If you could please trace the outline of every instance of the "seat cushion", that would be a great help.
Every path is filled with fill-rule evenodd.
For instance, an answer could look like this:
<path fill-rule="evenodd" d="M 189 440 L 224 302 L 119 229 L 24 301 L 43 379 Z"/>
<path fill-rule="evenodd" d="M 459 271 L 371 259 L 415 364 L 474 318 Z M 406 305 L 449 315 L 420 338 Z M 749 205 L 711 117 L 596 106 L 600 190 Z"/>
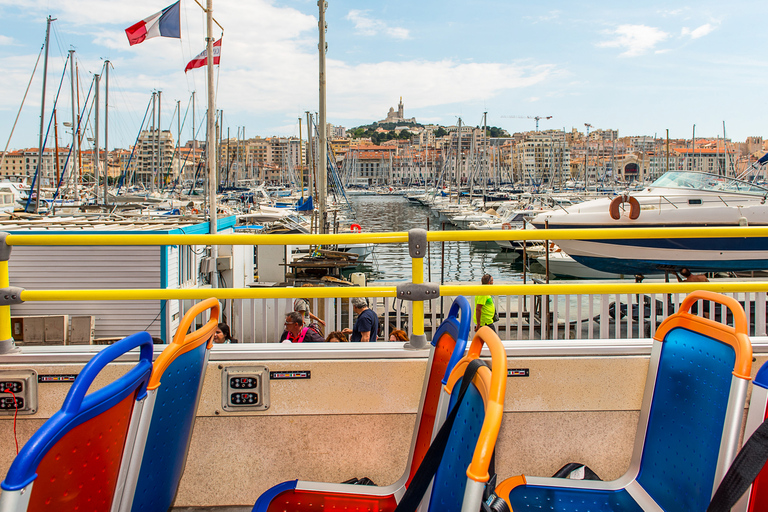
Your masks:
<path fill-rule="evenodd" d="M 570 488 L 537 486 L 533 485 L 520 485 L 513 488 L 509 495 L 509 501 L 514 512 L 529 510 L 561 512 L 643 512 L 641 508 L 625 489 L 615 490 L 574 489 Z"/>

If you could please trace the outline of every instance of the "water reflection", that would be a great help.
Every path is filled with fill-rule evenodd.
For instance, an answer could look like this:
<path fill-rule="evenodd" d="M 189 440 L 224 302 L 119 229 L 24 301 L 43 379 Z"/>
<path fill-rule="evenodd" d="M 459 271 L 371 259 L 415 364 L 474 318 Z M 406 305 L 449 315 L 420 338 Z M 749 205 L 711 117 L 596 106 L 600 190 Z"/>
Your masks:
<path fill-rule="evenodd" d="M 430 243 L 429 254 L 425 259 L 424 278 L 429 282 L 479 282 L 483 274 L 490 273 L 496 281 L 508 282 L 522 280 L 522 258 L 514 259 L 514 254 L 501 252 L 495 243 L 477 242 L 447 242 L 443 243 Z M 411 202 L 400 196 L 357 196 L 350 199 L 356 214 L 356 222 L 361 225 L 364 231 L 379 232 L 398 232 L 418 228 L 433 230 L 454 229 L 447 223 L 441 223 L 435 216 L 431 216 L 428 208 Z M 351 272 L 366 272 L 369 281 L 407 281 L 411 279 L 411 261 L 406 244 L 378 244 L 368 262 L 360 265 Z"/>

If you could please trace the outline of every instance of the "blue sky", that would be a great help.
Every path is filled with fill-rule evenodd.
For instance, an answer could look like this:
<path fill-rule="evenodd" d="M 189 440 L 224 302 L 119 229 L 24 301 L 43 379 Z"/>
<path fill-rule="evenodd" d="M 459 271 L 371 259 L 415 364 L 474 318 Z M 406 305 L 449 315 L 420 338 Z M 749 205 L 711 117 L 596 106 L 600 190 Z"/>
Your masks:
<path fill-rule="evenodd" d="M 722 137 L 724 121 L 728 137 L 739 142 L 752 135 L 764 136 L 765 105 L 761 104 L 768 79 L 768 62 L 765 58 L 766 35 L 760 23 L 767 17 L 768 3 L 754 1 L 708 2 L 564 2 L 390 0 L 385 2 L 328 0 L 328 122 L 349 127 L 380 120 L 402 95 L 407 115 L 425 123 L 455 124 L 459 116 L 465 124 L 479 125 L 486 110 L 489 124 L 514 132 L 534 129 L 535 120 L 503 116 L 553 116 L 539 127 L 583 131 L 587 122 L 595 128 L 618 129 L 620 135 L 663 136 L 668 128 L 672 138 L 690 138 L 694 123 L 697 137 Z M 123 29 L 167 6 L 171 0 L 133 0 L 129 3 L 106 0 L 0 0 L 2 20 L 0 70 L 0 151 L 5 145 L 44 37 L 46 15 L 54 16 L 46 106 L 48 116 L 69 48 L 77 50 L 82 90 L 87 91 L 94 73 L 99 73 L 105 60 L 110 59 L 110 146 L 128 147 L 135 138 L 153 90 L 163 90 L 162 126 L 177 131 L 174 110 L 179 100 L 184 115 L 192 91 L 197 91 L 197 121 L 204 115 L 205 77 L 203 69 L 182 73 L 186 63 L 204 48 L 204 14 L 193 0 L 182 0 L 182 40 L 157 38 L 129 47 Z M 224 127 L 233 137 L 244 126 L 246 136 L 298 135 L 298 118 L 318 108 L 317 6 L 315 0 L 214 0 L 214 16 L 224 28 L 221 69 L 217 73 L 217 107 L 224 110 Z M 10 148 L 37 146 L 40 107 L 41 73 L 37 71 Z M 58 113 L 59 122 L 71 118 L 68 74 L 63 84 Z M 187 114 L 182 140 L 191 138 L 191 114 Z"/>

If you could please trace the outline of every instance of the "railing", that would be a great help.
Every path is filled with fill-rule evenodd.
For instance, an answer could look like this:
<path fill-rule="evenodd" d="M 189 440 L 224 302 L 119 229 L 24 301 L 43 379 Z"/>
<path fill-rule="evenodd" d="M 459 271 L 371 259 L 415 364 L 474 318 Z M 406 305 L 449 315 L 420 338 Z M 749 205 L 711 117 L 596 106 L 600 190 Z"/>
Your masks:
<path fill-rule="evenodd" d="M 424 231 L 314 235 L 219 234 L 215 235 L 158 235 L 6 234 L 0 243 L 0 337 L 6 348 L 13 347 L 9 305 L 27 301 L 136 300 L 180 300 L 184 310 L 186 302 L 211 297 L 235 301 L 234 308 L 243 313 L 235 330 L 243 341 L 278 341 L 270 332 L 282 326 L 283 313 L 293 309 L 288 300 L 299 296 L 312 299 L 315 312 L 321 300 L 332 314 L 326 317 L 326 332 L 352 326 L 352 316 L 348 301 L 349 297 L 367 297 L 375 299 L 377 310 L 386 314 L 382 332 L 387 340 L 390 321 L 397 327 L 403 326 L 403 316 L 409 319 L 408 328 L 416 346 L 422 346 L 428 337 L 424 327 L 436 326 L 447 307 L 436 299 L 448 300 L 457 295 L 493 295 L 501 313 L 501 320 L 497 323 L 502 339 L 551 339 L 643 337 L 652 335 L 659 321 L 674 310 L 684 294 L 700 289 L 730 294 L 745 305 L 755 336 L 766 333 L 766 296 L 768 281 L 689 283 L 570 283 L 487 285 L 442 285 L 424 282 L 424 257 L 429 242 L 559 239 L 723 238 L 767 237 L 768 227 L 740 227 L 722 228 L 645 228 L 490 231 Z M 78 290 L 25 290 L 9 287 L 8 263 L 12 246 L 35 246 L 218 245 L 298 245 L 366 244 L 370 243 L 408 243 L 412 264 L 412 282 L 393 286 L 353 287 L 273 288 Z M 394 299 L 402 299 L 407 306 L 406 311 L 389 314 Z"/>

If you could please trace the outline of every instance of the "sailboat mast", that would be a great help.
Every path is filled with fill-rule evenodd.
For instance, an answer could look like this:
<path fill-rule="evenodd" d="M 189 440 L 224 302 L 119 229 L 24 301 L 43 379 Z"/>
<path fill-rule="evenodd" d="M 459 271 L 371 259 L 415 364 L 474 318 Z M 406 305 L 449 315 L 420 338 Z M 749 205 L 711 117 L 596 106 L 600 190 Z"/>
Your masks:
<path fill-rule="evenodd" d="M 307 153 L 309 173 L 308 180 L 308 195 L 312 196 L 315 195 L 314 190 L 314 171 L 315 165 L 314 146 L 312 140 L 312 114 L 308 111 L 306 111 L 308 128 L 307 131 L 308 140 L 307 149 Z"/>
<path fill-rule="evenodd" d="M 213 28 L 212 6 L 213 0 L 206 0 L 206 17 L 207 35 L 206 39 L 207 61 L 207 135 L 206 150 L 208 162 L 209 210 L 209 234 L 217 234 L 217 206 L 216 193 L 217 189 L 216 164 L 216 142 L 215 119 L 214 74 L 213 69 L 214 61 L 212 32 Z M 211 244 L 210 249 L 212 264 L 211 287 L 218 288 L 218 281 L 216 271 L 216 265 L 219 247 L 215 244 Z"/>
<path fill-rule="evenodd" d="M 76 200 L 80 201 L 79 188 L 82 183 L 82 133 L 80 125 L 81 121 L 79 94 L 79 68 L 75 74 L 76 82 L 77 82 L 75 87 L 77 100 L 77 133 L 76 137 L 77 141 L 77 174 L 75 178 L 76 183 L 75 188 Z"/>
<path fill-rule="evenodd" d="M 95 91 L 94 100 L 95 124 L 94 135 L 94 167 L 93 174 L 95 181 L 94 195 L 97 205 L 98 203 L 100 170 L 100 161 L 99 146 L 100 148 L 99 134 L 100 130 L 99 121 L 100 75 L 96 74 L 94 77 L 94 87 Z"/>
<path fill-rule="evenodd" d="M 298 118 L 299 126 L 299 158 L 300 180 L 300 191 L 301 203 L 304 203 L 304 157 L 303 153 L 301 149 L 302 145 L 302 118 L 300 117 Z"/>
<path fill-rule="evenodd" d="M 108 125 L 109 87 L 109 72 L 110 62 L 108 59 L 105 63 L 105 113 L 104 117 L 105 129 L 105 155 L 103 191 L 104 205 L 108 206 L 108 187 L 109 165 Z"/>
<path fill-rule="evenodd" d="M 195 170 L 192 174 L 192 185 L 191 189 L 194 190 L 197 186 L 197 133 L 194 131 L 197 129 L 197 125 L 195 123 L 195 91 L 192 91 L 192 161 L 194 164 L 194 168 Z"/>
<path fill-rule="evenodd" d="M 72 146 L 71 157 L 70 180 L 72 180 L 74 189 L 74 200 L 79 203 L 79 191 L 77 181 L 78 174 L 77 157 L 77 135 L 79 128 L 76 122 L 76 90 L 74 50 L 69 50 L 71 82 L 71 96 L 72 116 L 71 120 L 72 128 Z"/>
<path fill-rule="evenodd" d="M 319 161 L 317 182 L 318 196 L 319 226 L 319 233 L 327 233 L 326 219 L 327 215 L 326 206 L 327 184 L 327 152 L 326 129 L 326 73 L 325 75 L 327 44 L 325 38 L 327 27 L 325 17 L 325 13 L 328 3 L 324 0 L 319 0 L 319 33 L 320 37 L 319 52 L 319 120 L 317 129 L 319 138 Z"/>
<path fill-rule="evenodd" d="M 487 112 L 483 112 L 483 132 L 482 136 L 483 148 L 483 162 L 481 175 L 481 179 L 483 179 L 483 206 L 486 207 L 487 186 L 487 182 L 491 174 L 488 158 L 489 142 L 487 135 Z M 486 177 L 483 172 L 488 172 Z"/>
<path fill-rule="evenodd" d="M 181 125 L 180 104 L 180 100 L 177 100 L 177 145 L 178 151 L 176 151 L 176 157 L 179 162 L 182 162 L 181 153 Z M 179 180 L 177 180 L 177 185 L 180 180 L 181 176 L 179 176 Z M 181 174 L 182 169 L 179 169 L 179 174 Z M 175 186 L 174 189 L 175 192 Z"/>
<path fill-rule="evenodd" d="M 47 23 L 45 41 L 45 54 L 43 74 L 43 81 L 41 107 L 39 142 L 39 149 L 37 165 L 37 172 L 35 196 L 34 209 L 35 213 L 39 211 L 39 207 L 42 173 L 44 125 L 45 113 L 45 103 L 47 79 L 50 26 L 55 19 L 49 15 L 47 19 Z"/>
<path fill-rule="evenodd" d="M 161 190 L 163 185 L 162 181 L 164 168 L 163 163 L 163 156 L 161 140 L 162 127 L 161 122 L 161 96 L 162 92 L 158 90 L 157 95 L 157 132 L 156 136 L 158 157 L 158 167 L 157 178 L 158 190 Z"/>

